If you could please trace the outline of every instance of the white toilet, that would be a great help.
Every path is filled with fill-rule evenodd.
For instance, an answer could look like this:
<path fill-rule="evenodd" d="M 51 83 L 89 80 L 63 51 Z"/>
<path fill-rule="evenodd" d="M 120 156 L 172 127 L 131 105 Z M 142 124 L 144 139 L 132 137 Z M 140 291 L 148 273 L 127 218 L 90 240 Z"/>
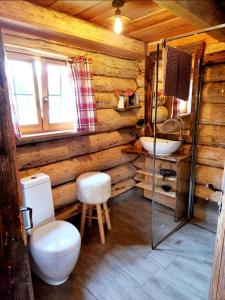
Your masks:
<path fill-rule="evenodd" d="M 81 243 L 80 233 L 70 222 L 55 220 L 53 201 L 52 196 L 50 178 L 45 174 L 39 173 L 32 176 L 26 177 L 21 179 L 23 198 L 23 207 L 28 207 L 32 209 L 32 214 L 33 228 L 28 230 L 29 249 L 31 258 L 31 268 L 43 281 L 51 285 L 58 285 L 63 283 L 67 280 L 77 261 L 79 255 Z M 30 227 L 30 220 L 28 212 L 24 212 L 24 222 L 26 227 Z"/>

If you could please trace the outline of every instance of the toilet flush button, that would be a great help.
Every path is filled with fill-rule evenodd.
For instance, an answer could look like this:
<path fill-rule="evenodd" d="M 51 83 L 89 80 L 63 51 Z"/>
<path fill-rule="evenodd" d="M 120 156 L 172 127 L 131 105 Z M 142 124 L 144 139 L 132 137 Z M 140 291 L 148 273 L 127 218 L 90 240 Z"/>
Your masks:
<path fill-rule="evenodd" d="M 37 177 L 36 176 L 32 176 L 31 179 L 36 179 Z"/>

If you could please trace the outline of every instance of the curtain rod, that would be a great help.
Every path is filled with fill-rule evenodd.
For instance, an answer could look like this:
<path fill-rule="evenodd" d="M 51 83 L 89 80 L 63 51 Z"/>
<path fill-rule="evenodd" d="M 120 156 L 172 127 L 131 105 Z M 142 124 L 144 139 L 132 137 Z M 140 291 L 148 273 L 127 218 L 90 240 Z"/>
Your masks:
<path fill-rule="evenodd" d="M 178 35 L 174 37 L 164 38 L 154 42 L 151 44 L 156 44 L 168 42 L 175 40 L 184 38 L 190 36 L 199 34 L 208 32 L 219 29 L 225 28 L 225 23 L 224 23 L 222 24 L 221 24 L 210 27 L 207 28 L 194 31 L 184 34 Z"/>

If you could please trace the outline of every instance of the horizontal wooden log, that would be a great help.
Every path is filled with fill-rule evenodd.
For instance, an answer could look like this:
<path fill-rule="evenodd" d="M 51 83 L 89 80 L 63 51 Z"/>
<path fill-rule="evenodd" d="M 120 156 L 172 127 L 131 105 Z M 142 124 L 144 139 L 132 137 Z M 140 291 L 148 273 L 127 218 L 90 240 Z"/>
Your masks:
<path fill-rule="evenodd" d="M 205 83 L 203 88 L 202 95 L 202 100 L 203 102 L 214 103 L 225 103 L 225 82 L 216 82 L 214 83 Z"/>
<path fill-rule="evenodd" d="M 167 119 L 168 115 L 168 111 L 166 107 L 164 106 L 158 106 L 157 109 L 157 122 L 155 123 L 161 123 L 165 121 Z M 138 119 L 144 118 L 145 112 L 144 102 L 140 102 L 141 108 L 137 109 L 134 110 L 137 116 L 137 120 Z M 152 119 L 154 123 L 155 112 L 155 109 L 153 107 L 152 112 Z"/>
<path fill-rule="evenodd" d="M 219 146 L 225 147 L 225 126 L 207 125 L 200 124 L 199 129 L 199 143 L 202 144 L 208 145 Z"/>
<path fill-rule="evenodd" d="M 77 201 L 77 187 L 75 181 L 73 181 L 68 183 L 60 185 L 56 187 L 52 188 L 52 193 L 53 197 L 54 207 L 56 209 L 66 206 L 73 203 Z"/>
<path fill-rule="evenodd" d="M 66 220 L 75 216 L 81 213 L 81 203 L 78 201 L 76 201 L 71 204 L 69 204 L 65 206 L 64 205 L 54 209 L 56 209 L 55 215 L 57 220 Z M 135 181 L 131 178 L 129 178 L 119 183 L 112 185 L 112 197 L 114 197 L 134 187 L 135 187 Z"/>
<path fill-rule="evenodd" d="M 134 180 L 138 182 L 143 181 L 144 181 L 145 175 L 143 174 L 136 174 L 133 178 Z"/>
<path fill-rule="evenodd" d="M 221 192 L 215 192 L 206 187 L 202 185 L 200 185 L 196 184 L 194 190 L 194 196 L 198 198 L 201 198 L 205 200 L 216 202 L 220 201 L 220 200 L 222 196 Z"/>
<path fill-rule="evenodd" d="M 145 51 L 145 46 L 143 42 L 126 37 L 122 35 L 118 35 L 111 31 L 103 28 L 96 25 L 63 13 L 41 7 L 30 3 L 26 1 L 18 1 L 0 1 L 0 14 L 1 22 L 9 26 L 16 26 L 19 31 L 28 30 L 40 35 L 40 31 L 43 36 L 51 36 L 59 40 L 66 40 L 71 43 L 75 43 L 81 47 L 87 49 L 91 49 L 95 51 L 127 58 L 139 59 L 144 57 Z"/>
<path fill-rule="evenodd" d="M 131 163 L 127 163 L 110 169 L 105 171 L 109 176 L 110 174 L 111 179 L 111 183 L 114 184 L 118 183 L 128 178 L 132 177 L 136 175 L 137 170 Z"/>
<path fill-rule="evenodd" d="M 133 110 L 136 115 L 137 120 L 142 119 L 144 118 L 145 114 L 144 102 L 141 102 L 139 103 L 141 107 Z"/>
<path fill-rule="evenodd" d="M 219 147 L 210 146 L 202 145 L 198 145 L 197 150 L 197 163 L 200 164 L 217 167 L 222 168 L 224 167 L 225 157 L 225 148 Z"/>
<path fill-rule="evenodd" d="M 210 209 L 206 206 L 208 205 L 201 204 L 203 205 L 195 204 L 194 203 L 193 211 L 193 215 L 194 217 L 202 220 L 207 222 L 207 224 L 211 224 L 209 226 L 211 230 L 212 225 L 214 225 L 216 229 L 218 218 L 218 213 L 216 209 Z"/>
<path fill-rule="evenodd" d="M 115 108 L 117 106 L 118 100 L 114 93 L 110 92 L 96 92 L 95 94 L 95 98 L 97 110 L 98 109 Z"/>
<path fill-rule="evenodd" d="M 129 143 L 135 140 L 137 138 L 133 132 L 126 130 L 122 130 L 120 131 L 114 131 L 112 132 L 95 134 L 87 136 L 79 136 L 71 138 L 63 139 L 52 141 L 39 143 L 30 145 L 26 145 L 21 147 L 17 147 L 17 157 L 19 169 L 26 169 L 34 167 L 40 166 L 74 157 L 114 147 Z"/>
<path fill-rule="evenodd" d="M 68 183 L 57 186 L 52 188 L 53 198 L 55 210 L 62 207 L 73 203 L 77 201 L 77 188 L 76 183 L 77 182 L 73 181 Z M 105 171 L 104 172 L 110 175 L 111 179 L 112 186 L 132 177 L 136 174 L 136 169 L 131 163 L 127 163 L 107 170 Z"/>
<path fill-rule="evenodd" d="M 196 173 L 196 183 L 198 184 L 205 185 L 211 183 L 215 185 L 217 187 L 215 188 L 221 189 L 223 174 L 223 169 L 218 168 L 214 167 L 201 165 L 197 165 L 195 175 Z"/>
<path fill-rule="evenodd" d="M 145 81 L 144 78 L 144 73 L 142 73 L 136 78 L 137 84 L 137 86 L 140 88 L 144 88 Z"/>
<path fill-rule="evenodd" d="M 124 153 L 121 151 L 130 145 L 126 145 L 113 148 L 112 148 L 94 153 L 81 156 L 75 158 L 62 161 L 26 170 L 20 172 L 20 177 L 25 177 L 40 172 L 45 173 L 50 176 L 52 186 L 59 185 L 76 179 L 80 174 L 91 171 L 102 171 L 125 163 L 133 161 L 138 155 Z"/>
<path fill-rule="evenodd" d="M 66 206 L 66 207 L 61 208 L 56 210 L 55 212 L 55 216 L 57 220 L 67 220 L 75 216 L 80 214 L 81 212 L 81 203 L 77 201 L 71 205 L 71 204 Z"/>
<path fill-rule="evenodd" d="M 133 111 L 119 112 L 118 112 L 113 109 L 103 109 L 101 110 L 97 110 L 97 119 L 98 123 L 96 127 L 96 132 L 107 132 L 120 129 L 122 128 L 133 127 L 136 125 L 136 116 L 134 112 Z"/>
<path fill-rule="evenodd" d="M 128 89 L 131 89 L 132 91 L 136 91 L 137 87 L 136 81 L 134 79 L 130 79 L 111 77 L 101 76 L 95 75 L 93 79 L 93 82 L 95 90 L 99 92 L 114 92 L 115 89 L 121 89 L 125 91 Z"/>
<path fill-rule="evenodd" d="M 165 121 L 167 119 L 168 115 L 168 111 L 166 107 L 164 106 L 158 106 L 157 109 L 157 119 L 156 123 L 160 123 Z M 155 108 L 153 108 L 152 111 L 152 122 L 154 122 L 155 118 Z"/>
<path fill-rule="evenodd" d="M 225 104 L 218 104 L 206 103 L 202 103 L 201 107 L 200 118 L 200 123 L 205 124 L 224 125 L 225 125 Z"/>
<path fill-rule="evenodd" d="M 219 65 L 210 66 L 206 67 L 204 79 L 204 82 L 214 82 L 225 81 L 225 64 L 217 64 Z"/>
<path fill-rule="evenodd" d="M 138 94 L 139 101 L 144 102 L 145 98 L 144 100 L 145 95 L 145 91 L 144 88 L 140 88 L 140 86 L 136 91 L 137 96 Z"/>
<path fill-rule="evenodd" d="M 144 169 L 145 167 L 145 162 L 146 156 L 144 155 L 139 155 L 136 160 L 133 161 L 133 165 L 139 170 Z"/>
<path fill-rule="evenodd" d="M 134 188 L 136 184 L 135 180 L 131 178 L 130 178 L 123 180 L 123 181 L 113 185 L 112 188 L 112 197 L 114 197 L 131 189 L 132 188 Z"/>
<path fill-rule="evenodd" d="M 40 50 L 45 52 L 48 51 L 50 56 L 52 52 L 56 56 L 57 54 L 62 55 L 66 57 L 73 57 L 79 55 L 88 57 L 92 59 L 92 68 L 93 74 L 98 75 L 126 78 L 131 78 L 136 79 L 140 72 L 139 69 L 138 62 L 133 60 L 123 59 L 98 53 L 83 50 L 76 48 L 72 45 L 69 46 L 62 42 L 57 41 L 57 42 L 50 39 L 46 39 L 43 37 L 39 37 L 22 33 L 12 31 L 8 30 L 3 30 L 3 38 L 6 48 L 13 49 L 25 48 L 27 49 L 22 51 L 31 52 L 31 54 L 34 50 Z"/>
<path fill-rule="evenodd" d="M 143 59 L 141 60 L 139 60 L 137 61 L 140 72 L 143 72 L 144 74 L 145 70 L 145 60 Z"/>

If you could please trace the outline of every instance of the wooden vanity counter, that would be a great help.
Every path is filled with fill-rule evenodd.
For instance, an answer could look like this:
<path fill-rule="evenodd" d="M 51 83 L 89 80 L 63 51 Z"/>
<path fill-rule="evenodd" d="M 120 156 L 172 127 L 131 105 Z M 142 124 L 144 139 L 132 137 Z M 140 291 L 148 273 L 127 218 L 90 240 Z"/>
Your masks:
<path fill-rule="evenodd" d="M 155 161 L 155 202 L 161 205 L 163 205 L 173 210 L 174 210 L 174 220 L 179 221 L 186 218 L 188 214 L 189 183 L 190 179 L 190 175 L 191 153 L 186 153 L 181 149 L 175 153 L 170 155 L 160 156 L 156 156 Z M 154 160 L 152 155 L 147 152 L 143 150 L 137 150 L 133 148 L 130 148 L 122 150 L 128 153 L 142 154 L 146 156 L 145 163 L 145 168 L 136 172 L 143 175 L 143 180 L 135 185 L 144 190 L 144 197 L 153 200 L 153 188 L 152 184 L 153 180 L 153 164 Z M 164 191 L 161 184 L 165 183 L 165 179 L 160 173 L 161 168 L 171 169 L 176 171 L 176 176 L 166 178 L 166 183 L 171 187 L 171 191 Z"/>

